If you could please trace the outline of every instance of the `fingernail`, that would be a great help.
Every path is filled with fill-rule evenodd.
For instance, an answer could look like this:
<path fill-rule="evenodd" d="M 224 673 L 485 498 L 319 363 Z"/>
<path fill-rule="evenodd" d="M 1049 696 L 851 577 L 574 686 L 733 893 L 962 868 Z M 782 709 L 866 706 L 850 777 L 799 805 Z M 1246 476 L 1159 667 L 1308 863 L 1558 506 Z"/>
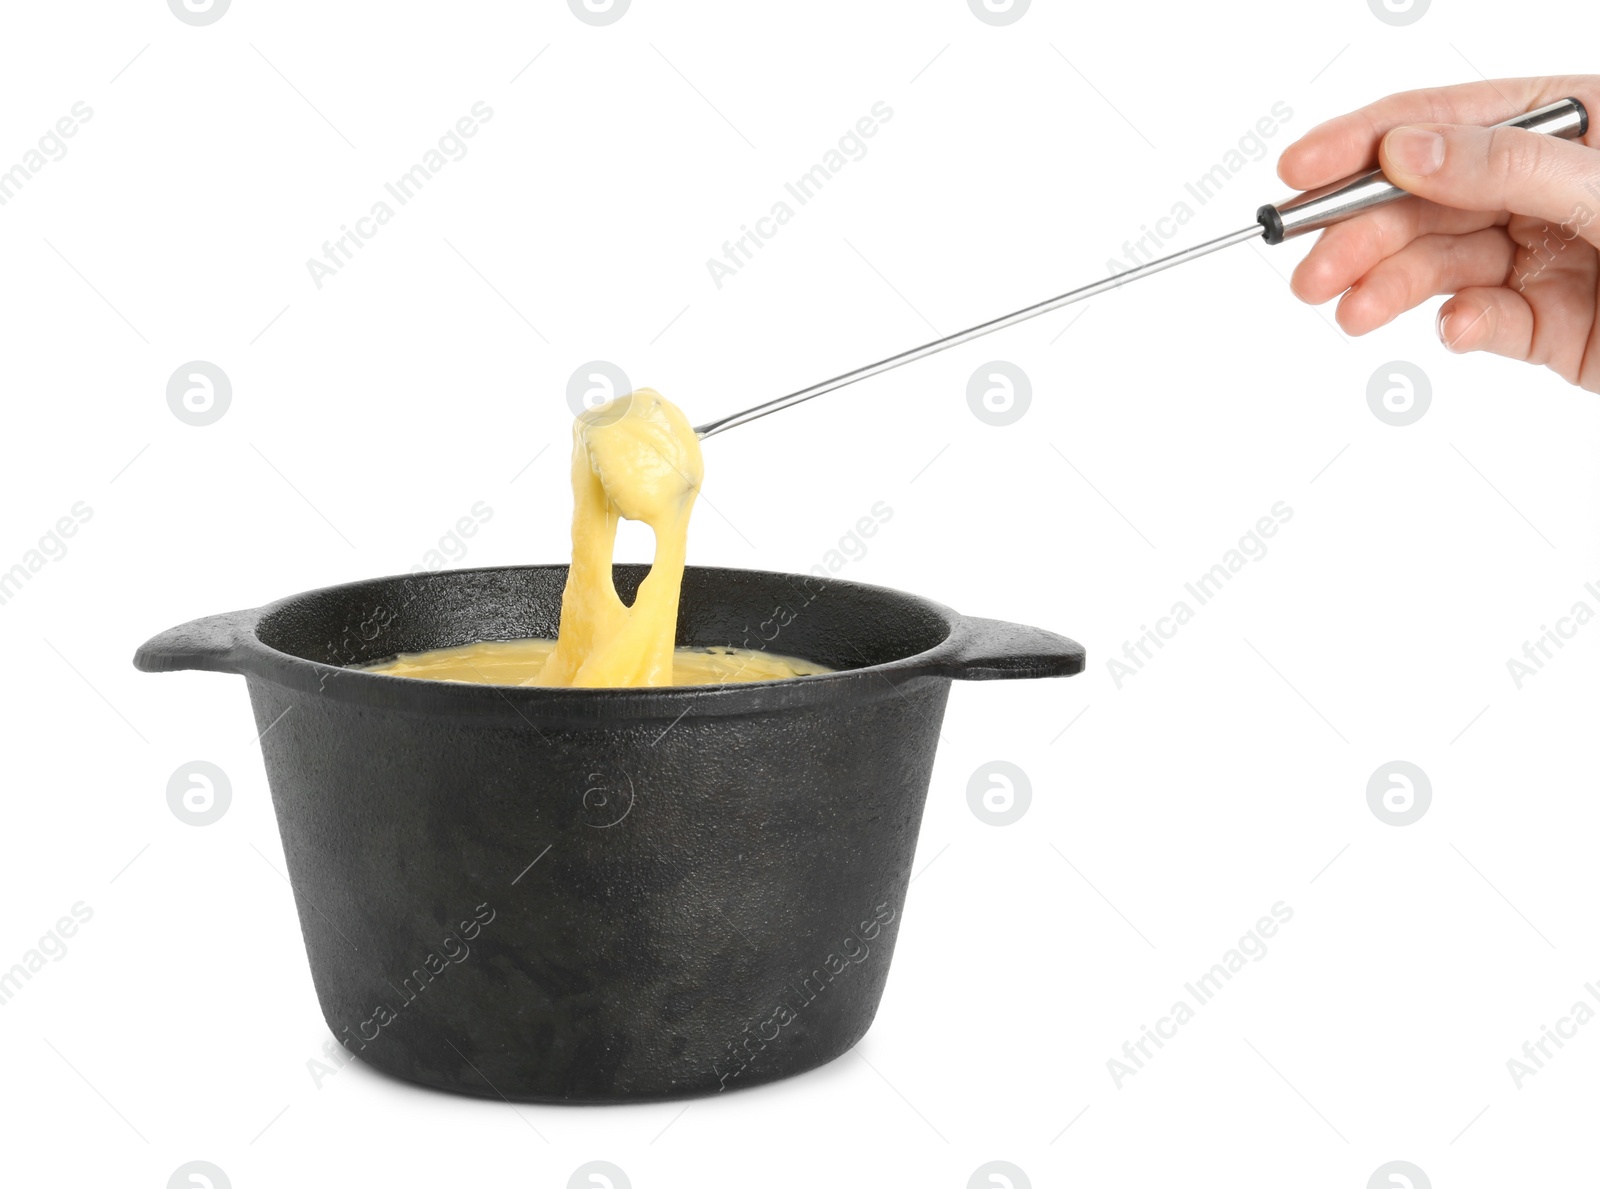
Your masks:
<path fill-rule="evenodd" d="M 1453 353 L 1457 350 L 1449 335 L 1448 328 L 1452 315 L 1441 311 L 1437 318 L 1436 327 L 1438 336 L 1443 345 Z"/>
<path fill-rule="evenodd" d="M 1390 132 L 1386 140 L 1386 149 L 1390 160 L 1404 172 L 1417 176 L 1425 176 L 1436 172 L 1443 164 L 1445 153 L 1445 143 L 1442 135 L 1433 131 L 1416 127 L 1401 127 Z"/>

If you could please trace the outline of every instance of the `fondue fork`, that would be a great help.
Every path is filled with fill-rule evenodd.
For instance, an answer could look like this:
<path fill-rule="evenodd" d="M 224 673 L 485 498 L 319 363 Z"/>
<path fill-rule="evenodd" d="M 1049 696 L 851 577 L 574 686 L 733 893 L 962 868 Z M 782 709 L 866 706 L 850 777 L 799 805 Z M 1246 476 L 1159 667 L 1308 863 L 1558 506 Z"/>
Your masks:
<path fill-rule="evenodd" d="M 1410 195 L 1389 181 L 1379 169 L 1374 169 L 1260 208 L 1252 225 L 913 348 L 767 402 L 695 428 L 701 439 L 1064 307 L 1225 248 L 1259 238 L 1272 246 Z M 1571 139 L 1582 137 L 1588 129 L 1588 113 L 1577 98 L 1566 98 L 1496 125 Z"/>

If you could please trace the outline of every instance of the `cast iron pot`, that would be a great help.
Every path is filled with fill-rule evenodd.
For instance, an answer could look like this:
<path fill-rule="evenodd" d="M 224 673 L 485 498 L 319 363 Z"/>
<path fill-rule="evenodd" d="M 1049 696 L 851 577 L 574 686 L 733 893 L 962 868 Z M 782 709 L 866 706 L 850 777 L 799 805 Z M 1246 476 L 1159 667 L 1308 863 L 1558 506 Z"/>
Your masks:
<path fill-rule="evenodd" d="M 382 676 L 347 667 L 474 641 L 555 635 L 567 567 L 536 566 L 409 575 L 315 590 L 261 608 L 200 619 L 155 636 L 135 654 L 140 670 L 212 669 L 246 676 L 311 970 L 324 1017 L 339 1040 L 373 1066 L 412 1082 L 467 1094 L 527 1101 L 612 1103 L 702 1094 L 789 1077 L 840 1056 L 868 1031 L 885 984 L 951 680 L 1071 676 L 1086 665 L 1081 645 L 1043 630 L 961 615 L 933 602 L 884 588 L 782 573 L 690 568 L 683 581 L 678 644 L 751 646 L 804 657 L 842 671 L 769 683 L 657 689 L 580 690 L 487 686 Z M 616 566 L 617 591 L 630 602 L 648 566 Z"/>

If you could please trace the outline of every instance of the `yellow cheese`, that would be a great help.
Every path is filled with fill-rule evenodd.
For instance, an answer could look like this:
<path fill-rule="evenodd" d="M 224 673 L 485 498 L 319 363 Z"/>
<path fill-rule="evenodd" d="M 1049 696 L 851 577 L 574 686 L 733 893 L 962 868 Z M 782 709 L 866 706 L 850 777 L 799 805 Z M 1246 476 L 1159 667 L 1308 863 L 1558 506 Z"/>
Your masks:
<path fill-rule="evenodd" d="M 690 514 L 704 474 L 699 441 L 683 412 L 652 390 L 642 389 L 582 413 L 574 425 L 572 563 L 563 597 L 557 647 L 540 674 L 524 684 L 589 687 L 672 685 L 674 641 Z M 611 578 L 618 516 L 648 524 L 656 534 L 653 564 L 631 607 L 622 603 Z"/>
<path fill-rule="evenodd" d="M 737 648 L 674 649 L 689 517 L 704 474 L 698 437 L 681 410 L 650 389 L 642 389 L 583 413 L 575 423 L 571 475 L 574 499 L 572 561 L 563 595 L 558 639 L 498 641 L 404 655 L 369 669 L 380 674 L 495 684 L 582 687 L 697 685 L 769 680 L 830 672 L 825 667 L 796 658 Z M 618 518 L 642 521 L 655 531 L 655 553 L 652 566 L 630 607 L 619 598 L 611 578 Z"/>
<path fill-rule="evenodd" d="M 401 656 L 373 667 L 367 671 L 388 675 L 485 684 L 513 685 L 528 684 L 537 678 L 556 647 L 556 641 L 545 639 L 523 639 L 480 643 Z M 757 651 L 727 647 L 677 648 L 673 660 L 673 685 L 706 685 L 773 680 L 830 672 L 827 668 L 802 659 Z"/>

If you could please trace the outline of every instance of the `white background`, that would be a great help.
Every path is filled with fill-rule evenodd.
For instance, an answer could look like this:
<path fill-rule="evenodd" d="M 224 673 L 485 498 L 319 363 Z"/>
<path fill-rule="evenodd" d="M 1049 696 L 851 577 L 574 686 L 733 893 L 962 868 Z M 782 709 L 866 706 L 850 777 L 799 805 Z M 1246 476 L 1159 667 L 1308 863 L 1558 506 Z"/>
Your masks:
<path fill-rule="evenodd" d="M 1519 1090 L 1505 1064 L 1600 979 L 1593 920 L 1595 625 L 1518 690 L 1505 663 L 1599 579 L 1596 398 L 1519 364 L 1444 353 L 1425 310 L 1355 341 L 1285 286 L 1302 246 L 1238 248 L 1070 310 L 712 439 L 690 562 L 806 571 L 880 500 L 894 517 L 841 574 L 1067 633 L 1087 644 L 1091 668 L 1073 680 L 955 688 L 892 972 L 877 1022 L 857 1051 L 808 1076 L 711 1100 L 610 1109 L 509 1106 L 412 1089 L 354 1063 L 318 1083 L 306 1066 L 329 1038 L 313 994 L 242 681 L 214 674 L 142 675 L 128 663 L 137 643 L 173 623 L 326 584 L 408 570 L 479 500 L 494 513 L 458 565 L 553 562 L 567 555 L 567 378 L 587 359 L 610 359 L 704 421 L 1095 278 L 1281 100 L 1294 116 L 1169 246 L 1232 231 L 1283 194 L 1275 155 L 1319 120 L 1412 85 L 1595 68 L 1593 11 L 1583 4 L 1440 4 L 1409 28 L 1384 24 L 1365 5 L 1034 5 L 1017 24 L 990 28 L 961 1 L 776 5 L 636 1 L 617 24 L 590 28 L 555 0 L 448 5 L 239 1 L 209 28 L 184 25 L 160 1 L 9 5 L 0 44 L 0 170 L 12 166 L 79 100 L 94 116 L 0 211 L 6 441 L 0 570 L 18 561 L 79 500 L 93 517 L 0 611 L 9 667 L 0 967 L 19 960 L 78 901 L 94 916 L 0 1011 L 7 1182 L 158 1187 L 185 1161 L 211 1160 L 238 1186 L 472 1183 L 561 1187 L 584 1161 L 613 1161 L 635 1186 L 907 1184 L 961 1188 L 985 1161 L 1009 1160 L 1033 1183 L 1363 1186 L 1384 1161 L 1414 1161 L 1438 1185 L 1572 1184 L 1591 1158 L 1600 1026 L 1587 1026 Z M 469 146 L 320 290 L 305 265 L 480 100 L 495 112 Z M 1106 1065 L 1279 900 L 1294 918 L 1225 990 L 1119 1090 Z M 894 118 L 746 267 L 718 289 L 705 264 L 881 100 Z M 1120 689 L 1105 665 L 1280 500 L 1294 516 L 1253 562 Z M 168 776 L 198 758 L 232 778 L 231 810 L 205 829 L 180 823 L 165 803 Z M 227 372 L 233 404 L 213 426 L 187 426 L 166 407 L 168 376 L 196 358 Z M 1368 776 L 1395 758 L 1426 770 L 1434 800 L 1420 822 L 1397 829 L 1367 807 Z M 1034 391 L 1022 420 L 997 429 L 967 408 L 968 377 L 993 358 L 1021 366 Z M 1368 377 L 1394 359 L 1425 370 L 1433 403 L 1419 422 L 1395 429 L 1368 409 Z M 1021 765 L 1033 787 L 1027 814 L 996 828 L 967 806 L 968 778 L 995 758 Z"/>

